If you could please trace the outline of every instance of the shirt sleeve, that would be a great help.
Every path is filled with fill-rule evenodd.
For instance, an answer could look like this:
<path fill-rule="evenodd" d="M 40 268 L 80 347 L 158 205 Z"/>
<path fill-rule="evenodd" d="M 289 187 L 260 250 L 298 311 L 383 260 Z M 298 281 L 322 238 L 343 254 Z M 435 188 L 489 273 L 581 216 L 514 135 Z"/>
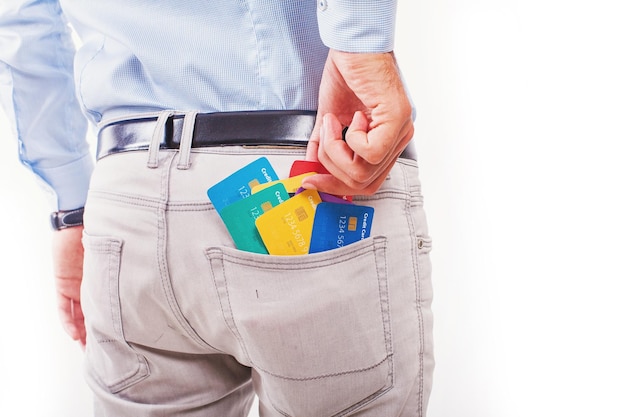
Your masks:
<path fill-rule="evenodd" d="M 93 168 L 93 161 L 86 138 L 87 124 L 76 98 L 73 77 L 73 59 L 75 50 L 70 31 L 57 0 L 2 0 L 0 10 L 0 98 L 17 140 L 19 157 L 22 163 L 34 172 L 49 195 L 52 210 L 68 210 L 84 206 L 86 198 L 89 179 Z"/>
<path fill-rule="evenodd" d="M 394 44 L 395 22 L 397 0 L 317 0 L 317 10 L 320 35 L 324 44 L 330 48 L 344 52 L 365 53 L 379 53 L 392 51 Z"/>

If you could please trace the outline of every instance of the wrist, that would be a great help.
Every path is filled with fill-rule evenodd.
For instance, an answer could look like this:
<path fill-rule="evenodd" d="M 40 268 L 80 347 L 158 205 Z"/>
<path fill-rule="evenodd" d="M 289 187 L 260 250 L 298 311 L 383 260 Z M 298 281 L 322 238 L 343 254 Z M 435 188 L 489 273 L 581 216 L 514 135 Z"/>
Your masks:
<path fill-rule="evenodd" d="M 335 49 L 331 49 L 327 52 L 329 57 L 338 64 L 351 65 L 349 64 L 368 67 L 375 67 L 382 64 L 396 66 L 396 59 L 394 51 L 384 52 L 348 52 Z"/>
<path fill-rule="evenodd" d="M 51 213 L 50 218 L 52 230 L 61 230 L 72 227 L 81 226 L 83 225 L 83 219 L 84 207 L 71 210 L 62 210 Z"/>

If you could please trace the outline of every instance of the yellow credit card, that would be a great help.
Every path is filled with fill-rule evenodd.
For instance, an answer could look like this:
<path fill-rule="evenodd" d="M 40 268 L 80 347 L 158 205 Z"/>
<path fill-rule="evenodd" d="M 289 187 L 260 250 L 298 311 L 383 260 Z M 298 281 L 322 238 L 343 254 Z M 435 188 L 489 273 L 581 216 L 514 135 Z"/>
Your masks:
<path fill-rule="evenodd" d="M 303 178 L 316 174 L 313 172 L 309 172 L 292 177 L 280 180 L 259 184 L 253 187 L 251 187 L 251 191 L 253 194 L 264 189 L 279 183 L 284 184 L 285 188 L 289 194 L 294 194 L 301 186 Z"/>
<path fill-rule="evenodd" d="M 310 242 L 316 207 L 322 201 L 317 191 L 313 190 L 305 190 L 265 213 L 256 219 L 256 226 L 266 248 L 270 255 L 305 255 L 309 253 Z"/>

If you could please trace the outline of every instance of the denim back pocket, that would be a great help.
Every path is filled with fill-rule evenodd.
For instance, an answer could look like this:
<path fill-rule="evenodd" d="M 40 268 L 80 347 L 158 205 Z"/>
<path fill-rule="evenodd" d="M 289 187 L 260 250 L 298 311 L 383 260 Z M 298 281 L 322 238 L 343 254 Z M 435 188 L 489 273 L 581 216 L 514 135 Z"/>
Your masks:
<path fill-rule="evenodd" d="M 146 359 L 131 348 L 125 340 L 122 323 L 119 286 L 120 267 L 123 243 L 119 238 L 92 236 L 83 233 L 83 245 L 85 249 L 83 279 L 81 291 L 81 304 L 85 313 L 88 341 L 86 349 L 86 361 L 88 374 L 100 385 L 113 393 L 119 392 L 146 378 L 150 374 Z"/>
<path fill-rule="evenodd" d="M 388 391 L 393 383 L 392 350 L 386 262 L 386 238 L 378 237 L 365 240 L 340 249 L 306 256 L 283 257 L 258 255 L 227 248 L 211 248 L 206 251 L 225 321 L 240 344 L 251 366 L 259 373 L 263 388 L 276 410 L 286 416 L 309 417 L 340 416 L 347 415 Z"/>

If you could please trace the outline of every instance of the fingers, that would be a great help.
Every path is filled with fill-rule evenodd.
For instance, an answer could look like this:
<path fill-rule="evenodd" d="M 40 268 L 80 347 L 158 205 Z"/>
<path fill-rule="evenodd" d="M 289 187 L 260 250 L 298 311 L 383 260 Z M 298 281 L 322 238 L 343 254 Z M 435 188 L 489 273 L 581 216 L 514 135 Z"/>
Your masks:
<path fill-rule="evenodd" d="M 407 145 L 413 135 L 412 108 L 404 87 L 393 53 L 362 54 L 342 52 L 330 49 L 322 77 L 319 94 L 318 117 L 307 151 L 307 159 L 320 161 L 330 172 L 332 176 L 315 175 L 302 181 L 305 188 L 314 188 L 334 194 L 372 194 L 380 187 L 398 156 Z M 342 137 L 342 127 L 348 125 L 344 141 Z"/>
<path fill-rule="evenodd" d="M 333 175 L 318 175 L 306 178 L 303 182 L 303 188 L 314 188 L 322 191 L 340 195 L 373 194 L 382 184 L 399 155 L 409 142 L 413 134 L 413 125 L 410 119 L 401 125 L 398 131 L 391 132 L 392 128 L 380 125 L 369 131 L 370 123 L 365 114 L 357 111 L 347 131 L 345 142 L 342 137 L 342 126 L 338 119 L 332 114 L 324 115 L 318 141 L 307 152 L 317 148 L 317 158 Z"/>
<path fill-rule="evenodd" d="M 318 161 L 318 154 L 320 138 L 320 128 L 322 124 L 322 117 L 318 114 L 314 128 L 312 133 L 309 139 L 307 146 L 305 159 L 309 161 Z"/>
<path fill-rule="evenodd" d="M 54 232 L 52 242 L 53 264 L 59 316 L 65 330 L 71 338 L 80 342 L 83 347 L 85 345 L 86 335 L 84 320 L 80 299 L 80 290 L 82 278 L 83 249 L 81 241 L 82 233 L 82 226 L 77 226 Z"/>
<path fill-rule="evenodd" d="M 58 292 L 58 307 L 61 324 L 66 332 L 72 339 L 77 341 L 84 347 L 86 343 L 86 332 L 84 324 L 84 317 L 81 306 L 80 301 L 64 296 Z"/>
<path fill-rule="evenodd" d="M 413 134 L 413 125 L 412 121 L 409 117 L 398 126 L 394 123 L 385 123 L 363 132 L 348 132 L 346 139 L 349 145 L 356 153 L 373 166 L 385 165 L 392 158 L 395 160 L 397 150 L 403 150 L 410 140 Z"/>

